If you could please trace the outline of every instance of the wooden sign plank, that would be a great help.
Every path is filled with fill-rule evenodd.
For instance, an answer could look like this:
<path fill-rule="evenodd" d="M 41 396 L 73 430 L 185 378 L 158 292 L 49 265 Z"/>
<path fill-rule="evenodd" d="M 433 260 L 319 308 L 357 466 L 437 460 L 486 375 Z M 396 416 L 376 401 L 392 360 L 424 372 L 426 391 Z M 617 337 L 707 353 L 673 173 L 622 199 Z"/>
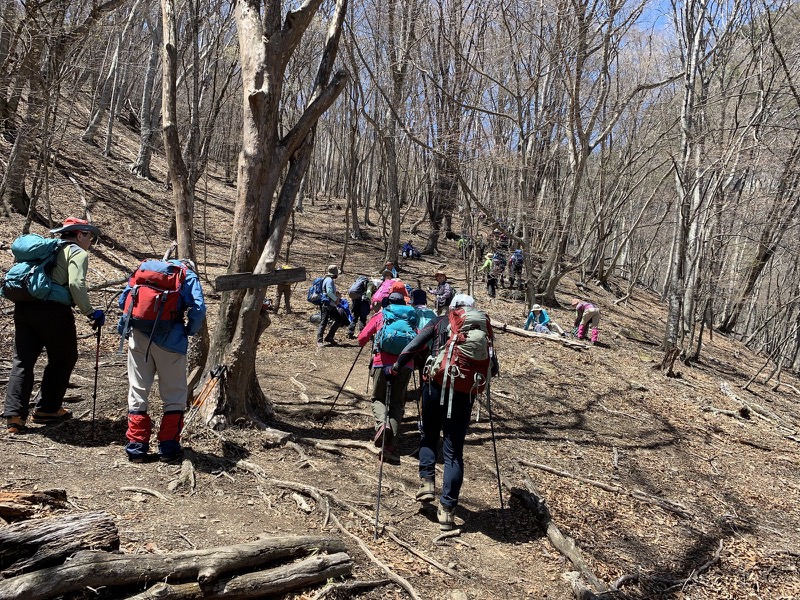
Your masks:
<path fill-rule="evenodd" d="M 214 283 L 214 287 L 217 292 L 228 291 L 252 288 L 263 288 L 272 285 L 283 283 L 301 282 L 307 279 L 306 269 L 303 267 L 298 268 L 286 269 L 277 270 L 273 272 L 264 274 L 241 273 L 222 275 L 216 278 Z"/>

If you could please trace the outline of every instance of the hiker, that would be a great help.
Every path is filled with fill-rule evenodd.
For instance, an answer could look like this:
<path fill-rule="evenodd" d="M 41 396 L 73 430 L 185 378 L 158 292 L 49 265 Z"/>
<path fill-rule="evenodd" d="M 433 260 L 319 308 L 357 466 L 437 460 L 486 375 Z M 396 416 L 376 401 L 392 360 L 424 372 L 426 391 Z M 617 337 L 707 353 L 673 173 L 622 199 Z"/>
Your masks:
<path fill-rule="evenodd" d="M 493 256 L 492 273 L 499 282 L 501 288 L 505 288 L 505 273 L 506 263 L 505 254 L 499 250 L 496 250 Z"/>
<path fill-rule="evenodd" d="M 32 422 L 42 424 L 57 422 L 71 418 L 73 414 L 62 405 L 71 374 L 79 356 L 75 320 L 70 304 L 74 304 L 82 314 L 90 320 L 93 330 L 102 327 L 105 321 L 105 312 L 90 303 L 85 280 L 88 268 L 88 250 L 100 232 L 98 228 L 81 219 L 69 216 L 60 227 L 50 231 L 54 234 L 58 234 L 65 243 L 57 251 L 50 278 L 53 282 L 69 291 L 64 296 L 66 303 L 46 299 L 14 303 L 14 327 L 15 333 L 12 365 L 7 384 L 4 411 L 8 434 L 25 432 L 30 398 L 34 382 L 34 367 L 44 348 L 47 352 L 47 364 L 43 372 L 39 395 L 31 417 Z"/>
<path fill-rule="evenodd" d="M 407 289 L 404 283 L 399 278 L 389 278 L 384 280 L 376 292 L 372 295 L 371 302 L 372 308 L 377 311 L 381 307 L 387 306 L 389 295 L 394 292 L 402 294 L 406 304 L 410 304 L 410 297 Z M 388 271 L 383 271 L 385 276 Z"/>
<path fill-rule="evenodd" d="M 398 272 L 394 265 L 393 261 L 387 260 L 384 265 L 382 272 L 382 276 L 386 270 L 391 273 L 391 278 L 398 278 Z"/>
<path fill-rule="evenodd" d="M 404 296 L 397 291 L 389 295 L 387 306 L 373 316 L 358 336 L 358 343 L 362 347 L 374 338 L 373 353 L 371 366 L 373 379 L 372 400 L 372 409 L 375 422 L 375 433 L 373 441 L 375 446 L 385 448 L 382 458 L 395 462 L 399 460 L 396 450 L 400 426 L 404 412 L 406 390 L 411 374 L 411 366 L 397 370 L 392 379 L 391 393 L 388 408 L 386 404 L 386 375 L 385 370 L 395 363 L 401 350 L 416 336 L 417 314 L 413 307 L 407 306 Z"/>
<path fill-rule="evenodd" d="M 340 327 L 348 326 L 354 323 L 354 318 L 351 312 L 348 300 L 342 297 L 340 292 L 337 292 L 337 299 L 336 308 Z"/>
<path fill-rule="evenodd" d="M 453 512 L 458 502 L 464 475 L 463 449 L 473 403 L 482 386 L 486 384 L 489 378 L 499 375 L 499 364 L 492 348 L 493 335 L 488 315 L 474 308 L 474 300 L 470 295 L 458 294 L 452 299 L 448 316 L 441 316 L 427 324 L 403 350 L 389 370 L 388 376 L 401 372 L 416 354 L 430 352 L 428 363 L 428 378 L 422 386 L 422 435 L 419 454 L 420 486 L 415 498 L 421 502 L 431 502 L 435 496 L 435 471 L 439 438 L 442 433 L 444 461 L 443 478 L 437 519 L 443 532 L 454 528 Z M 452 373 L 454 362 L 447 363 L 448 355 L 454 360 L 458 359 L 460 379 L 448 379 L 448 373 Z M 464 359 L 469 356 L 475 356 L 477 360 Z M 451 335 L 451 329 L 456 327 L 457 331 Z"/>
<path fill-rule="evenodd" d="M 521 249 L 516 249 L 509 259 L 509 276 L 510 288 L 513 289 L 515 284 L 515 280 L 519 280 L 519 289 L 523 289 L 523 281 L 522 276 L 524 264 L 524 257 Z"/>
<path fill-rule="evenodd" d="M 571 300 L 571 305 L 576 311 L 576 318 L 574 324 L 575 329 L 574 333 L 578 339 L 586 339 L 587 328 L 591 326 L 591 335 L 590 339 L 592 344 L 596 344 L 599 339 L 599 332 L 598 328 L 600 319 L 600 311 L 598 307 L 587 301 L 582 301 L 576 297 Z"/>
<path fill-rule="evenodd" d="M 407 258 L 409 259 L 416 258 L 420 258 L 421 256 L 420 252 L 415 248 L 410 240 L 403 245 L 401 251 L 403 258 Z"/>
<path fill-rule="evenodd" d="M 552 333 L 551 329 L 554 329 L 559 335 L 564 335 L 564 331 L 558 324 L 551 320 L 547 311 L 538 304 L 534 304 L 531 308 L 527 319 L 524 326 L 525 330 L 533 329 L 534 332 L 548 334 Z"/>
<path fill-rule="evenodd" d="M 206 313 L 206 305 L 194 262 L 188 259 L 165 261 L 151 260 L 143 262 L 131 278 L 119 299 L 119 306 L 123 311 L 117 330 L 128 342 L 127 372 L 129 381 L 127 442 L 125 451 L 130 462 L 141 463 L 150 460 L 149 445 L 152 429 L 152 420 L 148 413 L 150 391 L 157 374 L 163 412 L 157 436 L 159 461 L 173 462 L 183 457 L 180 439 L 188 397 L 187 366 L 188 338 L 200 332 Z M 159 293 L 147 293 L 156 277 L 170 282 L 170 288 L 178 292 L 174 302 Z M 136 318 L 137 314 L 148 315 L 153 312 L 157 315 L 154 320 Z M 175 310 L 163 311 L 162 305 L 172 306 Z M 135 283 L 141 274 L 142 285 Z"/>
<path fill-rule="evenodd" d="M 281 302 L 281 297 L 283 296 L 285 303 L 285 314 L 289 315 L 292 313 L 291 308 L 290 301 L 292 290 L 292 283 L 287 282 L 277 284 L 276 299 L 274 306 L 274 311 L 276 315 L 279 310 Z M 286 264 L 281 266 L 279 270 L 292 269 L 291 265 Z"/>
<path fill-rule="evenodd" d="M 348 339 L 354 339 L 356 326 L 360 321 L 362 331 L 366 324 L 370 309 L 370 300 L 376 288 L 373 282 L 366 275 L 359 275 L 349 289 L 348 294 L 351 302 L 352 318 L 348 330 Z"/>
<path fill-rule="evenodd" d="M 417 287 L 411 290 L 410 295 L 410 301 L 411 305 L 417 308 L 423 308 L 427 306 L 427 295 L 424 289 L 423 290 L 419 280 L 417 280 Z"/>
<path fill-rule="evenodd" d="M 326 341 L 331 346 L 338 345 L 334 338 L 336 332 L 340 326 L 340 320 L 337 305 L 340 295 L 337 289 L 334 280 L 339 276 L 339 268 L 335 265 L 329 265 L 325 276 L 322 282 L 322 293 L 320 309 L 321 311 L 321 319 L 318 327 L 317 336 L 317 343 L 318 347 L 322 347 Z M 331 325 L 329 330 L 323 341 L 323 336 L 329 321 Z"/>
<path fill-rule="evenodd" d="M 447 275 L 441 270 L 437 270 L 434 274 L 437 284 L 436 288 L 427 290 L 435 297 L 434 306 L 437 315 L 446 314 L 447 310 L 452 299 L 455 294 L 451 285 L 447 280 Z"/>
<path fill-rule="evenodd" d="M 486 276 L 488 283 L 488 276 L 491 271 L 493 263 L 493 252 L 489 252 L 485 254 L 484 261 L 478 270 L 479 274 L 481 274 L 481 277 Z M 488 292 L 488 285 L 487 290 Z"/>

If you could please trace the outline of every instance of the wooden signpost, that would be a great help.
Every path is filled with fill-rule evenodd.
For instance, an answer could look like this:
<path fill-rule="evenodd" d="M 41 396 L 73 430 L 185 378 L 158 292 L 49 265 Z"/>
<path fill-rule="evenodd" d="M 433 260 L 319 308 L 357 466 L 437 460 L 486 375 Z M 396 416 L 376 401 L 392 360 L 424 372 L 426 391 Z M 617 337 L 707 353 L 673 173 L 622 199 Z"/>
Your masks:
<path fill-rule="evenodd" d="M 273 285 L 284 283 L 302 282 L 307 279 L 306 269 L 303 266 L 298 268 L 284 269 L 277 270 L 273 272 L 264 274 L 240 273 L 222 275 L 216 278 L 214 285 L 215 291 L 219 292 L 245 289 L 252 288 L 264 288 Z"/>

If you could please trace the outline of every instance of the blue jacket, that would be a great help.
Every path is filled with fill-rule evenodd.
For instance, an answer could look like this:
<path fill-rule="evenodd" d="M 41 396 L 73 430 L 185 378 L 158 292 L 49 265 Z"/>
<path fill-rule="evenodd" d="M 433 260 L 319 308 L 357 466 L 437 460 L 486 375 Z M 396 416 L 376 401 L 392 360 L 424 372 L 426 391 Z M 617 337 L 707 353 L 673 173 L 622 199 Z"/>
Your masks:
<path fill-rule="evenodd" d="M 153 334 L 152 342 L 165 350 L 185 355 L 188 350 L 188 336 L 194 335 L 199 332 L 206 315 L 206 307 L 200 282 L 198 277 L 191 269 L 187 269 L 185 282 L 180 293 L 179 309 L 181 314 L 185 315 L 185 319 L 176 320 L 168 332 L 158 333 Z M 132 289 L 127 285 L 119 300 L 119 309 L 124 309 L 125 300 Z M 122 334 L 124 315 L 120 319 L 117 328 L 118 332 Z M 180 261 L 170 260 L 172 264 L 181 265 Z"/>
<path fill-rule="evenodd" d="M 545 309 L 541 309 L 538 316 L 533 312 L 535 311 L 530 311 L 524 327 L 525 330 L 527 330 L 531 327 L 537 324 L 542 325 L 546 325 L 550 320 L 548 313 Z"/>

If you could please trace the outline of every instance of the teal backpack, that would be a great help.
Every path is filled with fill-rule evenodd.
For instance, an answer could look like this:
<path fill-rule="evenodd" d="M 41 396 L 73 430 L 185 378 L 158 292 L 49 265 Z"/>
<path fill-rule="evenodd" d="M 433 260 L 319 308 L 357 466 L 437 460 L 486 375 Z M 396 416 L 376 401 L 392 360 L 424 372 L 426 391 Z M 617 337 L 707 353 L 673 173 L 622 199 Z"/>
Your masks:
<path fill-rule="evenodd" d="M 426 308 L 416 308 L 417 316 L 417 329 L 422 330 L 426 325 L 438 317 L 432 309 Z"/>
<path fill-rule="evenodd" d="M 390 304 L 382 309 L 383 319 L 383 324 L 376 337 L 375 349 L 379 352 L 386 352 L 390 354 L 399 355 L 409 342 L 415 338 L 417 333 L 417 310 L 411 306 Z"/>
<path fill-rule="evenodd" d="M 45 238 L 36 234 L 25 234 L 13 241 L 11 248 L 15 261 L 4 277 L 0 291 L 0 295 L 14 302 L 28 302 L 38 300 L 52 301 L 67 305 L 72 305 L 72 298 L 67 288 L 52 281 L 51 275 L 58 252 L 67 242 L 63 240 Z"/>

